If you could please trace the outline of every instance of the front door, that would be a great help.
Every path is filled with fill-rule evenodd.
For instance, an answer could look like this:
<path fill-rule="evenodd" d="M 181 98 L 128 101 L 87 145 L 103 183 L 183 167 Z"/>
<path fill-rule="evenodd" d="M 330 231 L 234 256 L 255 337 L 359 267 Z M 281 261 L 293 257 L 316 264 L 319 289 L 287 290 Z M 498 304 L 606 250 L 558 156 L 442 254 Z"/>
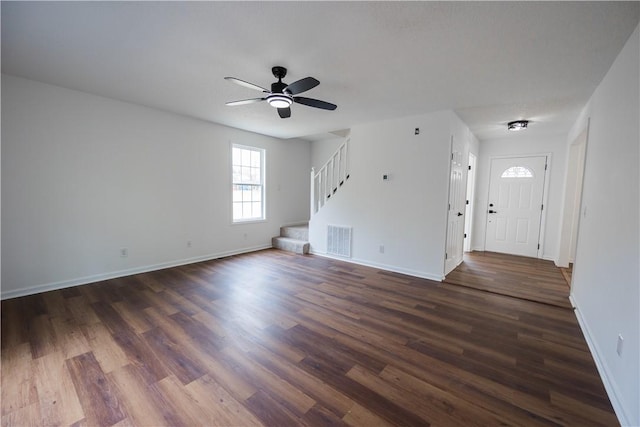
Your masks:
<path fill-rule="evenodd" d="M 538 257 L 543 195 L 546 172 L 547 156 L 536 156 L 534 157 L 504 158 L 491 159 L 490 184 L 488 206 L 485 249 L 492 252 L 498 252 L 531 257 Z"/>

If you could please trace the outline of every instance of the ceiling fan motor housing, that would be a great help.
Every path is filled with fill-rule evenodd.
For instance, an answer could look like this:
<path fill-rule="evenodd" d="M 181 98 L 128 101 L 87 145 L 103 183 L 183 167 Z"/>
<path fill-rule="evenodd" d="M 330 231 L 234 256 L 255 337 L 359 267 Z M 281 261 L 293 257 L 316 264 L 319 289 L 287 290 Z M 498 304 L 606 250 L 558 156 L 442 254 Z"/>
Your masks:
<path fill-rule="evenodd" d="M 271 84 L 271 92 L 274 93 L 284 93 L 283 90 L 288 86 L 287 84 L 280 81 L 279 81 Z"/>
<path fill-rule="evenodd" d="M 279 81 L 271 84 L 271 93 L 284 93 L 284 88 L 286 88 L 287 84 L 282 82 L 282 79 L 287 75 L 287 69 L 281 66 L 275 66 L 271 68 L 273 74 Z"/>

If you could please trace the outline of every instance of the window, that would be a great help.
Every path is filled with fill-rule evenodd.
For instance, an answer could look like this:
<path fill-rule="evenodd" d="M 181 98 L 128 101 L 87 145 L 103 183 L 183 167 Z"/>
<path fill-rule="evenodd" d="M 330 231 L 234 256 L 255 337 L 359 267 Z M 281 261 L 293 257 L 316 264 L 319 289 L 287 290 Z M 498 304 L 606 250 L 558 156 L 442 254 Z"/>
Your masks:
<path fill-rule="evenodd" d="M 514 166 L 507 169 L 501 174 L 501 178 L 532 178 L 533 174 L 531 170 L 525 167 L 521 166 Z"/>
<path fill-rule="evenodd" d="M 264 162 L 265 152 L 261 149 L 237 145 L 232 145 L 232 192 L 233 222 L 265 220 L 264 187 Z"/>

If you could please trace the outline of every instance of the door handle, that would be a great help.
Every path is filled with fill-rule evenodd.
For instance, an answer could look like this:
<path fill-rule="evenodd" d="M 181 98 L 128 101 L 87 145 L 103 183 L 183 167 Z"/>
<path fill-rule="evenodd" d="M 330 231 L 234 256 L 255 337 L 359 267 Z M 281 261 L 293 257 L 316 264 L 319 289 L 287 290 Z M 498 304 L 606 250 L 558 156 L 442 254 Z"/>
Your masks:
<path fill-rule="evenodd" d="M 459 212 L 458 211 L 457 216 L 462 216 L 463 214 Z"/>
<path fill-rule="evenodd" d="M 492 214 L 493 213 L 497 213 L 497 211 L 491 210 L 489 210 L 488 213 Z"/>

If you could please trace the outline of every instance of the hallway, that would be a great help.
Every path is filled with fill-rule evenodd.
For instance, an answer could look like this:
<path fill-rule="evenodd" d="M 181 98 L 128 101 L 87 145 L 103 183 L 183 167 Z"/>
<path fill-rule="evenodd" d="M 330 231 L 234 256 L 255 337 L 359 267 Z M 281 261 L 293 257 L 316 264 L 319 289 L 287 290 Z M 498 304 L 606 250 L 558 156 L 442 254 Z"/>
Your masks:
<path fill-rule="evenodd" d="M 551 261 L 491 252 L 471 252 L 464 254 L 464 260 L 459 266 L 446 276 L 444 282 L 508 296 L 565 308 L 572 308 L 569 298 L 569 287 L 559 268 Z"/>

